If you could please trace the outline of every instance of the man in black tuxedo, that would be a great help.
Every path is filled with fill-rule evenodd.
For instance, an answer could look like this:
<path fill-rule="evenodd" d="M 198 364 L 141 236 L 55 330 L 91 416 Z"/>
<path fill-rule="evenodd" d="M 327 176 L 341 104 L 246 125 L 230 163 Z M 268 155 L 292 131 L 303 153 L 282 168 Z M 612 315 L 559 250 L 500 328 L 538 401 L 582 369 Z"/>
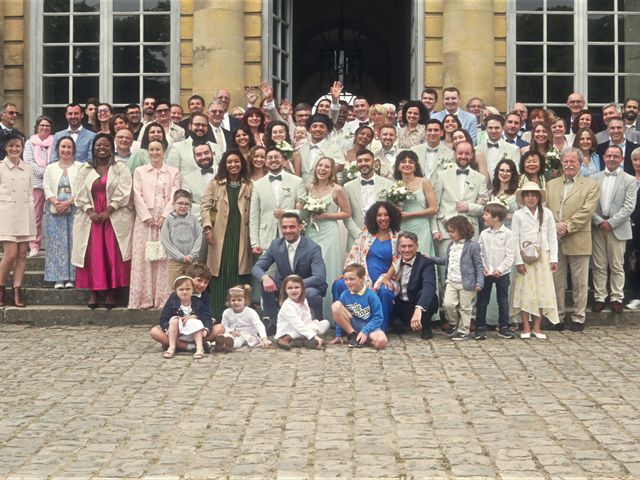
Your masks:
<path fill-rule="evenodd" d="M 427 340 L 433 338 L 431 327 L 431 318 L 437 310 L 438 300 L 436 293 L 436 287 L 434 262 L 418 252 L 418 238 L 413 232 L 401 232 L 398 236 L 398 250 L 402 259 L 396 269 L 400 286 L 400 292 L 395 300 L 392 316 L 392 320 L 401 323 L 402 327 L 410 326 L 413 331 L 421 331 L 421 338 Z"/>
<path fill-rule="evenodd" d="M 635 171 L 632 164 L 631 155 L 632 151 L 639 145 L 626 139 L 625 130 L 625 124 L 622 118 L 617 117 L 609 120 L 607 127 L 607 131 L 609 136 L 609 140 L 598 144 L 597 152 L 600 157 L 600 162 L 601 170 L 605 170 L 604 154 L 610 145 L 613 146 L 618 146 L 622 149 L 624 158 L 623 165 L 623 170 L 627 173 L 635 177 Z"/>

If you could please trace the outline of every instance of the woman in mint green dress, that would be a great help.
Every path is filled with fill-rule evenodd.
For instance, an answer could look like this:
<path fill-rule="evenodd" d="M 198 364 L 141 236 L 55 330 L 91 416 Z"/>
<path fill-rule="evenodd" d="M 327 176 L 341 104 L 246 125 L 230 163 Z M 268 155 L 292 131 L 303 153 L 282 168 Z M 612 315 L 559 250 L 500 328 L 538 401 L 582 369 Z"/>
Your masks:
<path fill-rule="evenodd" d="M 407 150 L 401 152 L 397 155 L 394 167 L 394 179 L 400 180 L 413 191 L 414 197 L 407 200 L 397 207 L 401 210 L 402 218 L 401 227 L 403 231 L 413 232 L 418 236 L 420 252 L 431 256 L 434 255 L 431 228 L 431 221 L 437 213 L 437 205 L 434 191 L 431 182 L 423 176 L 417 155 L 414 151 Z"/>
<path fill-rule="evenodd" d="M 326 204 L 326 209 L 324 213 L 311 216 L 307 221 L 306 236 L 318 244 L 321 248 L 326 267 L 326 284 L 331 285 L 342 272 L 344 253 L 340 240 L 339 221 L 351 217 L 351 208 L 345 190 L 337 183 L 336 168 L 334 160 L 325 156 L 317 162 L 313 174 L 312 182 L 307 187 L 308 195 L 320 200 Z M 324 299 L 323 311 L 326 319 L 332 319 L 331 309 L 332 297 L 328 293 Z"/>

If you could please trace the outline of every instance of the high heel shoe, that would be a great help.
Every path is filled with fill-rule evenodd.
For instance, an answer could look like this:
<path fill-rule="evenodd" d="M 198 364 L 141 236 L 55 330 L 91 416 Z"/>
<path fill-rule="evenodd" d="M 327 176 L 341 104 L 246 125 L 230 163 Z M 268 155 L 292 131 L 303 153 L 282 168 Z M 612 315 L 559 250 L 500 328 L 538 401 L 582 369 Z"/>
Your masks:
<path fill-rule="evenodd" d="M 20 286 L 15 286 L 13 287 L 14 297 L 14 306 L 17 307 L 22 308 L 26 306 L 23 301 L 22 297 L 22 293 L 23 293 Z"/>
<path fill-rule="evenodd" d="M 87 304 L 88 308 L 92 309 L 93 310 L 98 307 L 98 303 L 97 296 L 96 292 L 92 291 L 91 290 L 89 297 L 89 299 Z"/>

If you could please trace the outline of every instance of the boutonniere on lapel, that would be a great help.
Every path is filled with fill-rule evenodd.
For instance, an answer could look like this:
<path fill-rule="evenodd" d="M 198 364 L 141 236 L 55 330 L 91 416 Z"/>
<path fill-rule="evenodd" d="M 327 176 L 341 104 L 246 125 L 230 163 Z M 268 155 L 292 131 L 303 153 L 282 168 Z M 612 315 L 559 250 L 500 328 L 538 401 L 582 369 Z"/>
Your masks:
<path fill-rule="evenodd" d="M 288 193 L 286 194 L 290 194 L 291 192 L 291 188 L 289 187 L 282 187 L 282 191 Z"/>
<path fill-rule="evenodd" d="M 465 180 L 465 185 L 467 189 L 471 190 L 475 189 L 475 185 L 467 180 L 466 182 Z"/>

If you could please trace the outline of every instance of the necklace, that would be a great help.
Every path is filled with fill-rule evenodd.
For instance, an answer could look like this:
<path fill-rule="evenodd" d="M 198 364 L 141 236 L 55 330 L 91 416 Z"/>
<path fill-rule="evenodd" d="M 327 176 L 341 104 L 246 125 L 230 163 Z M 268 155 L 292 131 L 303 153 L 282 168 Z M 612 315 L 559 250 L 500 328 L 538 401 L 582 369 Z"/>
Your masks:
<path fill-rule="evenodd" d="M 240 181 L 228 181 L 229 188 L 230 187 L 236 189 L 240 187 L 241 183 Z"/>

